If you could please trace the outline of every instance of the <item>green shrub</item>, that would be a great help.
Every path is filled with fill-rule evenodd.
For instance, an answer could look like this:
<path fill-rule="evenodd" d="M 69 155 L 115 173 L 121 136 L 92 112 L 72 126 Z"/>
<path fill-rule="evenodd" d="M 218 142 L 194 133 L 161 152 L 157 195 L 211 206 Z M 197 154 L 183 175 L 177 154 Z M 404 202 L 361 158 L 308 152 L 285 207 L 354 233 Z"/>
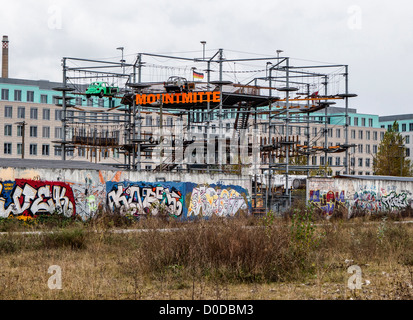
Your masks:
<path fill-rule="evenodd" d="M 42 234 L 42 247 L 49 249 L 53 249 L 65 247 L 69 247 L 72 249 L 81 249 L 86 248 L 86 235 L 84 230 L 80 228 L 76 228 L 72 229 L 67 229 L 60 231 L 53 232 Z"/>

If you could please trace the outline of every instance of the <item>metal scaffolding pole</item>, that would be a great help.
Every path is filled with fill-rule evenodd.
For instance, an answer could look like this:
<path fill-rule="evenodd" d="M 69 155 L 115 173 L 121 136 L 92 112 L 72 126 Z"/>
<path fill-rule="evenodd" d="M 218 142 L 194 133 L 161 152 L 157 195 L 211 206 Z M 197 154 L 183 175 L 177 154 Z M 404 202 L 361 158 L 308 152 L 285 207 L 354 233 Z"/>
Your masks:
<path fill-rule="evenodd" d="M 287 87 L 286 96 L 286 139 L 288 143 L 289 140 L 289 110 L 289 95 L 290 91 L 289 74 L 289 58 L 287 58 L 286 61 L 286 89 Z M 289 191 L 289 180 L 288 182 L 289 174 L 289 156 L 290 146 L 291 145 L 287 144 L 288 148 L 288 149 L 286 153 L 286 194 L 288 197 L 288 203 L 290 207 L 291 205 L 291 194 Z"/>
<path fill-rule="evenodd" d="M 328 155 L 327 149 L 328 147 L 328 123 L 327 119 L 328 115 L 328 108 L 326 103 L 325 105 L 325 109 L 324 128 L 324 147 L 325 151 L 324 154 L 325 160 L 324 162 L 326 170 L 324 170 L 324 176 L 327 177 L 328 173 L 327 175 Z M 322 83 L 324 86 L 325 95 L 327 96 L 328 94 L 328 77 L 326 76 L 324 76 L 324 82 Z"/>
<path fill-rule="evenodd" d="M 346 65 L 345 68 L 345 74 L 344 72 L 345 80 L 345 125 L 344 131 L 345 129 L 345 143 L 347 147 L 345 153 L 345 174 L 348 174 L 349 155 L 348 144 L 349 144 L 348 133 L 349 120 L 348 113 L 348 98 L 349 100 L 348 94 L 349 96 L 348 87 L 348 65 Z"/>
<path fill-rule="evenodd" d="M 66 60 L 67 59 L 63 58 L 63 83 L 62 100 L 63 116 L 62 114 L 63 130 L 63 134 L 62 155 L 62 160 L 65 161 L 66 159 L 66 143 L 67 131 L 66 110 L 66 91 L 65 89 L 67 85 L 67 71 Z"/>

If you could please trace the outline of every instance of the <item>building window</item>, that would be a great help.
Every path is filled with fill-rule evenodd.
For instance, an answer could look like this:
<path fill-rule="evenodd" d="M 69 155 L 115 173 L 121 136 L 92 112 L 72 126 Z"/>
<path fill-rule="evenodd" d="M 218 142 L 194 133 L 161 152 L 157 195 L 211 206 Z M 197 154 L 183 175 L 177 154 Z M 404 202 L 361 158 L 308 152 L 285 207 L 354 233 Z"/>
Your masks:
<path fill-rule="evenodd" d="M 32 91 L 27 91 L 27 102 L 34 102 L 34 92 Z"/>
<path fill-rule="evenodd" d="M 358 161 L 358 165 L 359 167 L 363 167 L 363 158 L 359 158 Z"/>
<path fill-rule="evenodd" d="M 312 165 L 317 165 L 317 157 L 316 156 L 312 156 Z"/>
<path fill-rule="evenodd" d="M 365 160 L 365 165 L 368 169 L 370 166 L 370 160 L 371 159 L 367 158 Z"/>
<path fill-rule="evenodd" d="M 84 147 L 80 147 L 79 149 L 78 147 L 78 156 L 81 157 L 85 157 L 86 151 L 85 153 L 85 149 Z"/>
<path fill-rule="evenodd" d="M 377 141 L 378 139 L 378 135 L 377 131 L 374 131 L 373 134 L 373 140 Z"/>
<path fill-rule="evenodd" d="M 61 121 L 63 116 L 63 110 L 55 110 L 55 120 L 57 121 Z"/>
<path fill-rule="evenodd" d="M 17 146 L 17 155 L 22 155 L 22 143 L 18 143 Z"/>
<path fill-rule="evenodd" d="M 7 123 L 4 127 L 4 136 L 12 136 L 12 125 L 8 124 Z"/>
<path fill-rule="evenodd" d="M 1 99 L 4 100 L 9 100 L 9 90 L 7 89 L 2 89 L 1 92 Z"/>
<path fill-rule="evenodd" d="M 12 106 L 5 106 L 5 118 L 12 118 Z"/>
<path fill-rule="evenodd" d="M 50 138 L 50 127 L 46 127 L 48 126 L 42 128 L 42 137 L 45 138 Z"/>
<path fill-rule="evenodd" d="M 371 136 L 371 132 L 370 131 L 366 131 L 366 140 L 370 140 Z"/>
<path fill-rule="evenodd" d="M 37 137 L 37 126 L 30 126 L 30 137 Z"/>
<path fill-rule="evenodd" d="M 327 129 L 329 139 L 330 138 L 334 137 L 333 136 L 333 129 L 329 128 L 330 129 Z"/>
<path fill-rule="evenodd" d="M 56 127 L 55 130 L 55 137 L 56 139 L 60 139 L 63 138 L 63 128 L 59 127 Z"/>
<path fill-rule="evenodd" d="M 335 165 L 338 166 L 342 165 L 341 164 L 341 158 L 340 157 L 336 157 Z"/>
<path fill-rule="evenodd" d="M 62 156 L 62 151 L 61 147 L 55 147 L 54 154 L 56 156 Z"/>
<path fill-rule="evenodd" d="M 30 119 L 32 119 L 37 120 L 38 118 L 38 109 L 36 108 L 30 108 Z"/>
<path fill-rule="evenodd" d="M 333 161 L 333 158 L 332 157 L 328 157 L 327 159 L 328 161 L 328 165 L 331 166 Z"/>
<path fill-rule="evenodd" d="M 18 111 L 17 116 L 19 119 L 24 119 L 25 117 L 25 107 L 18 107 Z"/>
<path fill-rule="evenodd" d="M 44 109 L 43 110 L 43 120 L 50 120 L 50 109 L 46 108 Z"/>
<path fill-rule="evenodd" d="M 354 126 L 358 126 L 358 117 L 355 117 L 354 120 Z"/>
<path fill-rule="evenodd" d="M 336 138 L 340 138 L 341 136 L 341 129 L 336 129 Z"/>
<path fill-rule="evenodd" d="M 354 167 L 355 165 L 355 158 L 351 158 L 350 161 L 350 166 Z"/>
<path fill-rule="evenodd" d="M 369 154 L 370 154 L 371 149 L 369 144 L 367 145 L 366 146 L 366 153 Z"/>
<path fill-rule="evenodd" d="M 152 116 L 146 116 L 146 126 L 148 127 L 152 127 Z"/>
<path fill-rule="evenodd" d="M 373 153 L 376 154 L 377 154 L 378 150 L 378 146 L 377 145 L 373 145 Z"/>
<path fill-rule="evenodd" d="M 407 135 L 405 137 L 405 142 L 406 144 L 410 144 L 410 137 L 411 136 Z"/>
<path fill-rule="evenodd" d="M 381 132 L 380 135 L 380 140 L 382 141 L 384 138 L 384 132 Z"/>
<path fill-rule="evenodd" d="M 358 137 L 361 141 L 363 138 L 363 131 L 361 130 L 359 130 Z"/>
<path fill-rule="evenodd" d="M 37 155 L 37 144 L 30 144 L 30 150 L 29 148 L 30 152 L 29 150 L 30 155 Z"/>
<path fill-rule="evenodd" d="M 366 125 L 366 119 L 364 118 L 361 119 L 362 123 L 362 126 L 365 127 Z"/>
<path fill-rule="evenodd" d="M 23 135 L 23 127 L 22 125 L 18 125 L 17 128 L 17 135 L 18 137 L 22 137 Z"/>
<path fill-rule="evenodd" d="M 405 152 L 407 157 L 410 157 L 410 148 L 405 148 Z"/>
<path fill-rule="evenodd" d="M 356 131 L 355 130 L 351 130 L 351 139 L 355 139 L 356 137 Z"/>
<path fill-rule="evenodd" d="M 43 144 L 42 147 L 42 155 L 45 156 L 49 156 L 50 152 L 50 146 L 47 144 Z"/>
<path fill-rule="evenodd" d="M 409 123 L 409 131 L 413 131 L 413 123 Z"/>
<path fill-rule="evenodd" d="M 361 153 L 359 154 L 363 153 L 363 146 L 364 145 L 360 144 L 358 146 L 358 153 Z"/>
<path fill-rule="evenodd" d="M 406 132 L 407 131 L 406 124 L 402 124 L 402 132 Z"/>
<path fill-rule="evenodd" d="M 41 95 L 41 101 L 39 101 L 43 104 L 47 104 L 48 100 L 48 96 L 46 95 Z"/>
<path fill-rule="evenodd" d="M 12 144 L 10 143 L 4 143 L 4 154 L 7 155 L 11 155 L 12 153 Z"/>
<path fill-rule="evenodd" d="M 373 127 L 373 119 L 369 118 L 368 122 L 369 120 L 369 127 Z"/>
<path fill-rule="evenodd" d="M 325 158 L 326 157 L 322 156 L 320 158 L 320 164 L 321 166 L 325 165 Z"/>
<path fill-rule="evenodd" d="M 14 90 L 14 101 L 22 101 L 22 91 L 20 90 Z"/>
<path fill-rule="evenodd" d="M 313 129 L 313 136 L 317 136 L 317 129 L 315 126 Z"/>
<path fill-rule="evenodd" d="M 103 149 L 102 148 L 101 153 L 102 158 L 107 158 L 109 157 L 109 153 L 108 149 Z"/>

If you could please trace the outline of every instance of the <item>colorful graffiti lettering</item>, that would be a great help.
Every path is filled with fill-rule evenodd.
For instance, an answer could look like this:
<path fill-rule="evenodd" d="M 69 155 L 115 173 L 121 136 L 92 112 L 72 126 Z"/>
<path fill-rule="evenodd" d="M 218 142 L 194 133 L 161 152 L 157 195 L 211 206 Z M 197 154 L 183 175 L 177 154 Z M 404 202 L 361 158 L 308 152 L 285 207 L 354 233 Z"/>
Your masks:
<path fill-rule="evenodd" d="M 85 175 L 85 183 L 55 181 L 57 182 L 42 181 L 36 176 L 36 180 L 18 179 L 11 181 L 0 182 L 0 219 L 16 215 L 20 219 L 31 219 L 43 214 L 61 214 L 67 217 L 79 216 L 84 220 L 92 218 L 99 209 L 106 205 L 113 210 L 118 208 L 122 213 L 136 216 L 149 214 L 154 215 L 167 215 L 182 218 L 201 216 L 209 217 L 213 215 L 222 216 L 233 216 L 242 210 L 248 210 L 252 207 L 248 200 L 248 192 L 244 188 L 237 186 L 210 185 L 200 186 L 190 182 L 141 182 L 119 181 L 123 174 L 119 172 L 104 175 L 96 172 Z"/>
<path fill-rule="evenodd" d="M 179 216 L 183 214 L 183 196 L 184 192 L 180 191 L 177 187 L 164 185 L 152 184 L 140 182 L 134 183 L 127 182 L 119 183 L 108 182 L 106 185 L 107 187 L 107 203 L 112 210 L 116 208 L 128 211 L 133 215 L 141 215 L 148 214 L 157 215 L 162 209 L 162 205 L 170 215 Z M 182 183 L 177 183 L 175 184 L 179 185 Z"/>
<path fill-rule="evenodd" d="M 405 208 L 409 206 L 407 194 L 403 192 L 398 194 L 394 191 L 392 191 L 388 194 L 383 188 L 380 192 L 370 191 L 366 191 L 356 192 L 354 196 L 353 209 L 361 209 L 365 210 L 378 212 L 379 211 L 386 211 L 399 210 Z"/>
<path fill-rule="evenodd" d="M 366 191 L 360 191 L 355 193 L 354 196 L 353 209 L 359 209 L 371 211 L 381 211 L 382 209 L 382 203 L 380 200 L 380 194 L 378 194 L 374 191 L 368 191 L 364 190 Z"/>
<path fill-rule="evenodd" d="M 310 190 L 310 198 L 308 202 L 321 209 L 328 218 L 332 216 L 335 210 L 337 210 L 341 206 L 345 204 L 345 191 L 337 192 L 329 191 L 324 193 L 320 193 L 320 190 Z"/>
<path fill-rule="evenodd" d="M 4 182 L 0 182 L 0 217 L 6 218 L 11 215 L 32 217 L 41 214 L 58 212 L 68 217 L 72 216 L 76 214 L 76 206 L 72 190 L 68 184 L 61 182 L 50 182 L 31 180 L 16 179 L 15 183 L 11 181 Z"/>
<path fill-rule="evenodd" d="M 216 190 L 210 187 L 201 187 L 193 189 L 191 197 L 190 204 L 188 211 L 188 216 L 192 215 L 197 216 L 202 213 L 203 216 L 211 216 L 214 214 L 218 216 L 234 216 L 238 211 L 247 209 L 247 204 L 245 199 L 236 191 L 232 189 L 220 189 Z"/>
<path fill-rule="evenodd" d="M 76 201 L 76 210 L 77 214 L 84 220 L 91 218 L 95 215 L 100 205 L 106 204 L 106 181 L 101 171 L 97 172 L 88 173 L 85 178 L 85 183 L 68 183 L 71 185 Z M 122 172 L 118 171 L 109 177 L 108 181 L 119 182 Z"/>
<path fill-rule="evenodd" d="M 407 199 L 407 195 L 406 193 L 402 193 L 398 194 L 396 192 L 392 191 L 389 195 L 385 196 L 382 197 L 381 200 L 383 207 L 388 210 L 396 210 L 405 208 L 409 205 Z"/>

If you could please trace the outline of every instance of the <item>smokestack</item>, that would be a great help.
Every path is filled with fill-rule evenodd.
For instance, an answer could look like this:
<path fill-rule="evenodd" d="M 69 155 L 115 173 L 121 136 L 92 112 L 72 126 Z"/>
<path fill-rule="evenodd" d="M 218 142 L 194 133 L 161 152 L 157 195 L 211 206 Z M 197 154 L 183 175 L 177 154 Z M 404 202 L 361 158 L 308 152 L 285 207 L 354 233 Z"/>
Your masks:
<path fill-rule="evenodd" d="M 8 78 L 8 62 L 9 64 L 8 57 L 8 53 L 9 43 L 8 36 L 4 35 L 3 37 L 2 44 L 2 78 Z"/>

